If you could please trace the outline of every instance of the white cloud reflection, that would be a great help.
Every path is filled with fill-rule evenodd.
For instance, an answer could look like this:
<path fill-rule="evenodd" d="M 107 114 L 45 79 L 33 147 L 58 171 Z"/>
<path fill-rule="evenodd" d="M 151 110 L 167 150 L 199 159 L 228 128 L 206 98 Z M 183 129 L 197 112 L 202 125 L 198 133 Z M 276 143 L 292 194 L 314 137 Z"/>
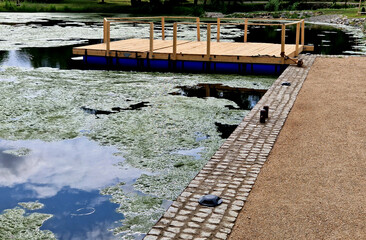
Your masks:
<path fill-rule="evenodd" d="M 112 154 L 118 151 L 113 147 L 100 146 L 96 143 L 84 138 L 74 139 L 56 142 L 43 142 L 39 140 L 15 141 L 8 141 L 0 140 L 0 187 L 12 187 L 18 184 L 26 184 L 26 188 L 35 192 L 38 198 L 45 198 L 55 196 L 63 187 L 67 187 L 87 191 L 97 190 L 120 181 L 131 182 L 140 176 L 142 171 L 134 168 L 122 169 L 114 164 L 122 161 L 121 157 L 117 157 Z M 26 156 L 16 156 L 8 153 L 21 148 L 26 148 L 30 149 L 30 153 Z"/>

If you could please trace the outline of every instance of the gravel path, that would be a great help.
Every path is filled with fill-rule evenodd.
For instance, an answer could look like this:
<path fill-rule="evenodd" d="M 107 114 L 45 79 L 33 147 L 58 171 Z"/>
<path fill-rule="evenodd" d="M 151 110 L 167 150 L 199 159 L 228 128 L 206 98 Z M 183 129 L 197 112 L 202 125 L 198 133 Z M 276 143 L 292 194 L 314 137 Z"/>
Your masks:
<path fill-rule="evenodd" d="M 360 57 L 350 57 L 348 58 L 319 58 L 315 61 L 280 134 L 277 141 L 260 173 L 243 209 L 239 215 L 229 239 L 235 240 L 242 239 L 363 239 L 366 235 L 366 174 L 366 124 L 364 124 L 366 117 L 366 58 Z"/>

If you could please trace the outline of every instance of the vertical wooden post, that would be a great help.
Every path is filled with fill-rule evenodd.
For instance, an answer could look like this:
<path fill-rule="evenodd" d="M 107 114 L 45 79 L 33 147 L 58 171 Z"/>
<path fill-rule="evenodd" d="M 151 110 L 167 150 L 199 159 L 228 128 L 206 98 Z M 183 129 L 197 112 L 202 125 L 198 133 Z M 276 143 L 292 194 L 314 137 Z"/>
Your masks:
<path fill-rule="evenodd" d="M 360 0 L 359 3 L 358 14 L 356 15 L 361 15 L 361 1 L 363 0 Z"/>
<path fill-rule="evenodd" d="M 221 41 L 220 40 L 220 18 L 217 18 L 217 42 Z"/>
<path fill-rule="evenodd" d="M 296 40 L 295 45 L 296 43 L 295 52 L 295 56 L 298 56 L 299 52 L 299 48 L 300 34 L 300 23 L 299 21 L 296 25 Z"/>
<path fill-rule="evenodd" d="M 165 17 L 162 17 L 161 20 L 162 35 L 162 40 L 165 40 Z"/>
<path fill-rule="evenodd" d="M 248 20 L 246 17 L 245 21 L 244 30 L 244 42 L 247 42 L 247 38 L 248 26 Z"/>
<path fill-rule="evenodd" d="M 284 24 L 282 24 L 281 39 L 281 54 L 280 54 L 282 59 L 281 61 L 283 65 L 284 64 L 285 50 L 285 41 L 286 29 L 286 25 Z"/>
<path fill-rule="evenodd" d="M 200 41 L 200 18 L 198 17 L 196 18 L 197 28 L 197 41 Z"/>
<path fill-rule="evenodd" d="M 305 20 L 302 20 L 301 36 L 301 45 L 303 45 L 304 47 L 305 43 Z"/>
<path fill-rule="evenodd" d="M 175 22 L 173 26 L 173 55 L 172 59 L 175 60 L 176 60 L 177 46 L 177 22 Z"/>
<path fill-rule="evenodd" d="M 107 28 L 106 31 L 106 53 L 108 57 L 110 54 L 110 23 L 108 20 L 106 23 Z"/>
<path fill-rule="evenodd" d="M 207 49 L 207 54 L 208 58 L 210 58 L 210 54 L 211 40 L 211 24 L 207 24 L 207 46 L 206 51 Z"/>
<path fill-rule="evenodd" d="M 150 42 L 149 54 L 149 58 L 152 58 L 153 56 L 153 51 L 154 47 L 153 49 L 154 37 L 154 23 L 152 22 L 150 22 L 150 40 L 149 38 Z"/>
<path fill-rule="evenodd" d="M 107 20 L 108 19 L 104 18 L 103 23 L 103 42 L 106 43 L 106 38 L 107 38 L 106 34 L 106 30 L 107 26 L 106 27 L 107 23 L 106 25 L 107 21 Z"/>

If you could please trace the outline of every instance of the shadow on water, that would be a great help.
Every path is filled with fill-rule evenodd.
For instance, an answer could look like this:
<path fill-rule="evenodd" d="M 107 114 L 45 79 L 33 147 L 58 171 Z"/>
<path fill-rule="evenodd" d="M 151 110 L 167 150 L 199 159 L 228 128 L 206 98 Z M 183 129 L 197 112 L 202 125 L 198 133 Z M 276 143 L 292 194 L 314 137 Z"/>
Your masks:
<path fill-rule="evenodd" d="M 251 110 L 257 103 L 266 92 L 268 90 L 262 89 L 258 89 L 238 88 L 227 86 L 220 84 L 200 84 L 193 86 L 181 86 L 175 87 L 179 89 L 177 92 L 169 93 L 172 95 L 177 95 L 191 97 L 205 98 L 210 97 L 227 99 L 232 101 L 236 103 L 237 107 L 232 105 L 226 105 L 224 106 L 232 110 Z M 215 122 L 217 130 L 220 134 L 221 138 L 225 139 L 228 138 L 238 125 L 222 124 L 224 123 Z"/>
<path fill-rule="evenodd" d="M 98 115 L 106 115 L 118 113 L 122 111 L 135 110 L 140 110 L 143 108 L 150 106 L 149 103 L 150 102 L 138 102 L 140 103 L 132 104 L 128 107 L 127 108 L 115 107 L 112 108 L 111 111 L 107 110 L 100 110 L 96 109 L 88 108 L 84 106 L 80 107 L 82 108 L 80 109 L 89 114 L 93 114 L 94 115 L 98 118 Z"/>
<path fill-rule="evenodd" d="M 30 68 L 49 67 L 53 68 L 66 69 L 83 69 L 82 62 L 73 60 L 73 56 L 72 51 L 73 47 L 92 44 L 100 43 L 100 40 L 84 40 L 87 43 L 70 46 L 51 47 L 45 48 L 24 48 L 20 50 L 0 51 L 0 65 L 3 66 L 15 67 Z"/>
<path fill-rule="evenodd" d="M 305 30 L 305 45 L 314 45 L 314 51 L 310 53 L 319 54 L 333 55 L 344 54 L 364 54 L 357 47 L 358 43 L 357 38 L 339 29 L 329 26 L 311 24 L 307 24 Z M 249 26 L 248 37 L 248 42 L 280 43 L 281 39 L 281 27 L 261 26 Z M 296 30 L 295 26 L 289 26 L 286 31 L 286 43 L 290 44 L 294 44 L 296 39 Z M 244 36 L 234 38 L 235 42 L 244 42 Z M 241 25 L 236 28 L 243 28 Z"/>
<path fill-rule="evenodd" d="M 238 107 L 231 105 L 226 105 L 227 108 L 235 110 L 235 109 L 246 110 L 251 110 L 255 106 L 262 96 L 266 93 L 267 89 L 258 89 L 240 88 L 236 88 L 228 86 L 221 84 L 199 84 L 194 86 L 181 86 L 175 87 L 179 89 L 177 92 L 169 93 L 172 95 L 178 95 L 190 97 L 195 97 L 202 98 L 211 97 L 227 99 L 235 102 Z"/>
<path fill-rule="evenodd" d="M 224 123 L 215 122 L 216 127 L 218 132 L 219 132 L 222 139 L 227 139 L 238 126 L 239 125 L 222 124 Z"/>

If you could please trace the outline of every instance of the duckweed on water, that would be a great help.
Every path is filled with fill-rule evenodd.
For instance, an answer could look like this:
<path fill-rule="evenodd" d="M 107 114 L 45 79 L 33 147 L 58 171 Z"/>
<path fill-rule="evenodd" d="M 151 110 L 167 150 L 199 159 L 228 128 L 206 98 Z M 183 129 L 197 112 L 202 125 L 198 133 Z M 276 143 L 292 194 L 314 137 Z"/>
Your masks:
<path fill-rule="evenodd" d="M 45 141 L 55 141 L 84 136 L 94 140 L 103 145 L 112 145 L 118 148 L 125 161 L 120 164 L 130 166 L 151 172 L 151 174 L 144 174 L 135 182 L 133 191 L 124 191 L 120 185 L 112 186 L 101 191 L 101 193 L 111 195 L 112 201 L 120 205 L 118 211 L 124 214 L 123 225 L 115 229 L 115 233 L 122 233 L 124 238 L 133 237 L 147 232 L 164 211 L 162 204 L 164 200 L 174 200 L 223 142 L 216 130 L 216 122 L 228 124 L 238 124 L 248 112 L 243 110 L 230 110 L 225 105 L 237 105 L 228 99 L 204 98 L 189 98 L 182 96 L 171 96 L 170 92 L 177 91 L 176 86 L 181 85 L 193 86 L 199 83 L 222 83 L 233 87 L 268 88 L 275 79 L 270 77 L 264 78 L 253 77 L 216 75 L 190 75 L 166 73 L 145 73 L 102 71 L 61 70 L 46 68 L 29 69 L 13 68 L 5 68 L 1 73 L 4 80 L 12 77 L 13 81 L 0 81 L 0 93 L 3 97 L 0 103 L 0 138 L 10 140 L 39 139 Z M 128 109 L 130 105 L 146 101 L 150 104 L 139 110 L 122 110 L 114 114 L 95 116 L 82 110 L 82 106 L 91 109 Z M 179 154 L 199 148 L 198 157 L 191 154 Z"/>
<path fill-rule="evenodd" d="M 6 150 L 2 152 L 4 153 L 9 154 L 20 157 L 22 156 L 26 156 L 30 154 L 31 150 L 27 148 L 22 147 L 22 148 L 17 149 L 13 150 Z"/>
<path fill-rule="evenodd" d="M 17 204 L 28 210 L 35 210 L 42 209 L 44 206 L 45 205 L 37 201 L 33 202 L 21 202 Z"/>
<path fill-rule="evenodd" d="M 25 210 L 16 206 L 15 208 L 11 209 L 6 209 L 0 216 L 0 233 L 1 239 L 15 239 L 19 240 L 28 239 L 32 239 L 36 240 L 47 239 L 47 240 L 56 239 L 53 233 L 47 230 L 40 230 L 41 225 L 42 227 L 43 222 L 52 217 L 50 214 L 36 213 L 27 214 Z M 26 208 L 31 207 L 40 207 L 40 203 L 31 203 L 29 202 L 20 204 L 21 206 L 25 205 Z"/>

